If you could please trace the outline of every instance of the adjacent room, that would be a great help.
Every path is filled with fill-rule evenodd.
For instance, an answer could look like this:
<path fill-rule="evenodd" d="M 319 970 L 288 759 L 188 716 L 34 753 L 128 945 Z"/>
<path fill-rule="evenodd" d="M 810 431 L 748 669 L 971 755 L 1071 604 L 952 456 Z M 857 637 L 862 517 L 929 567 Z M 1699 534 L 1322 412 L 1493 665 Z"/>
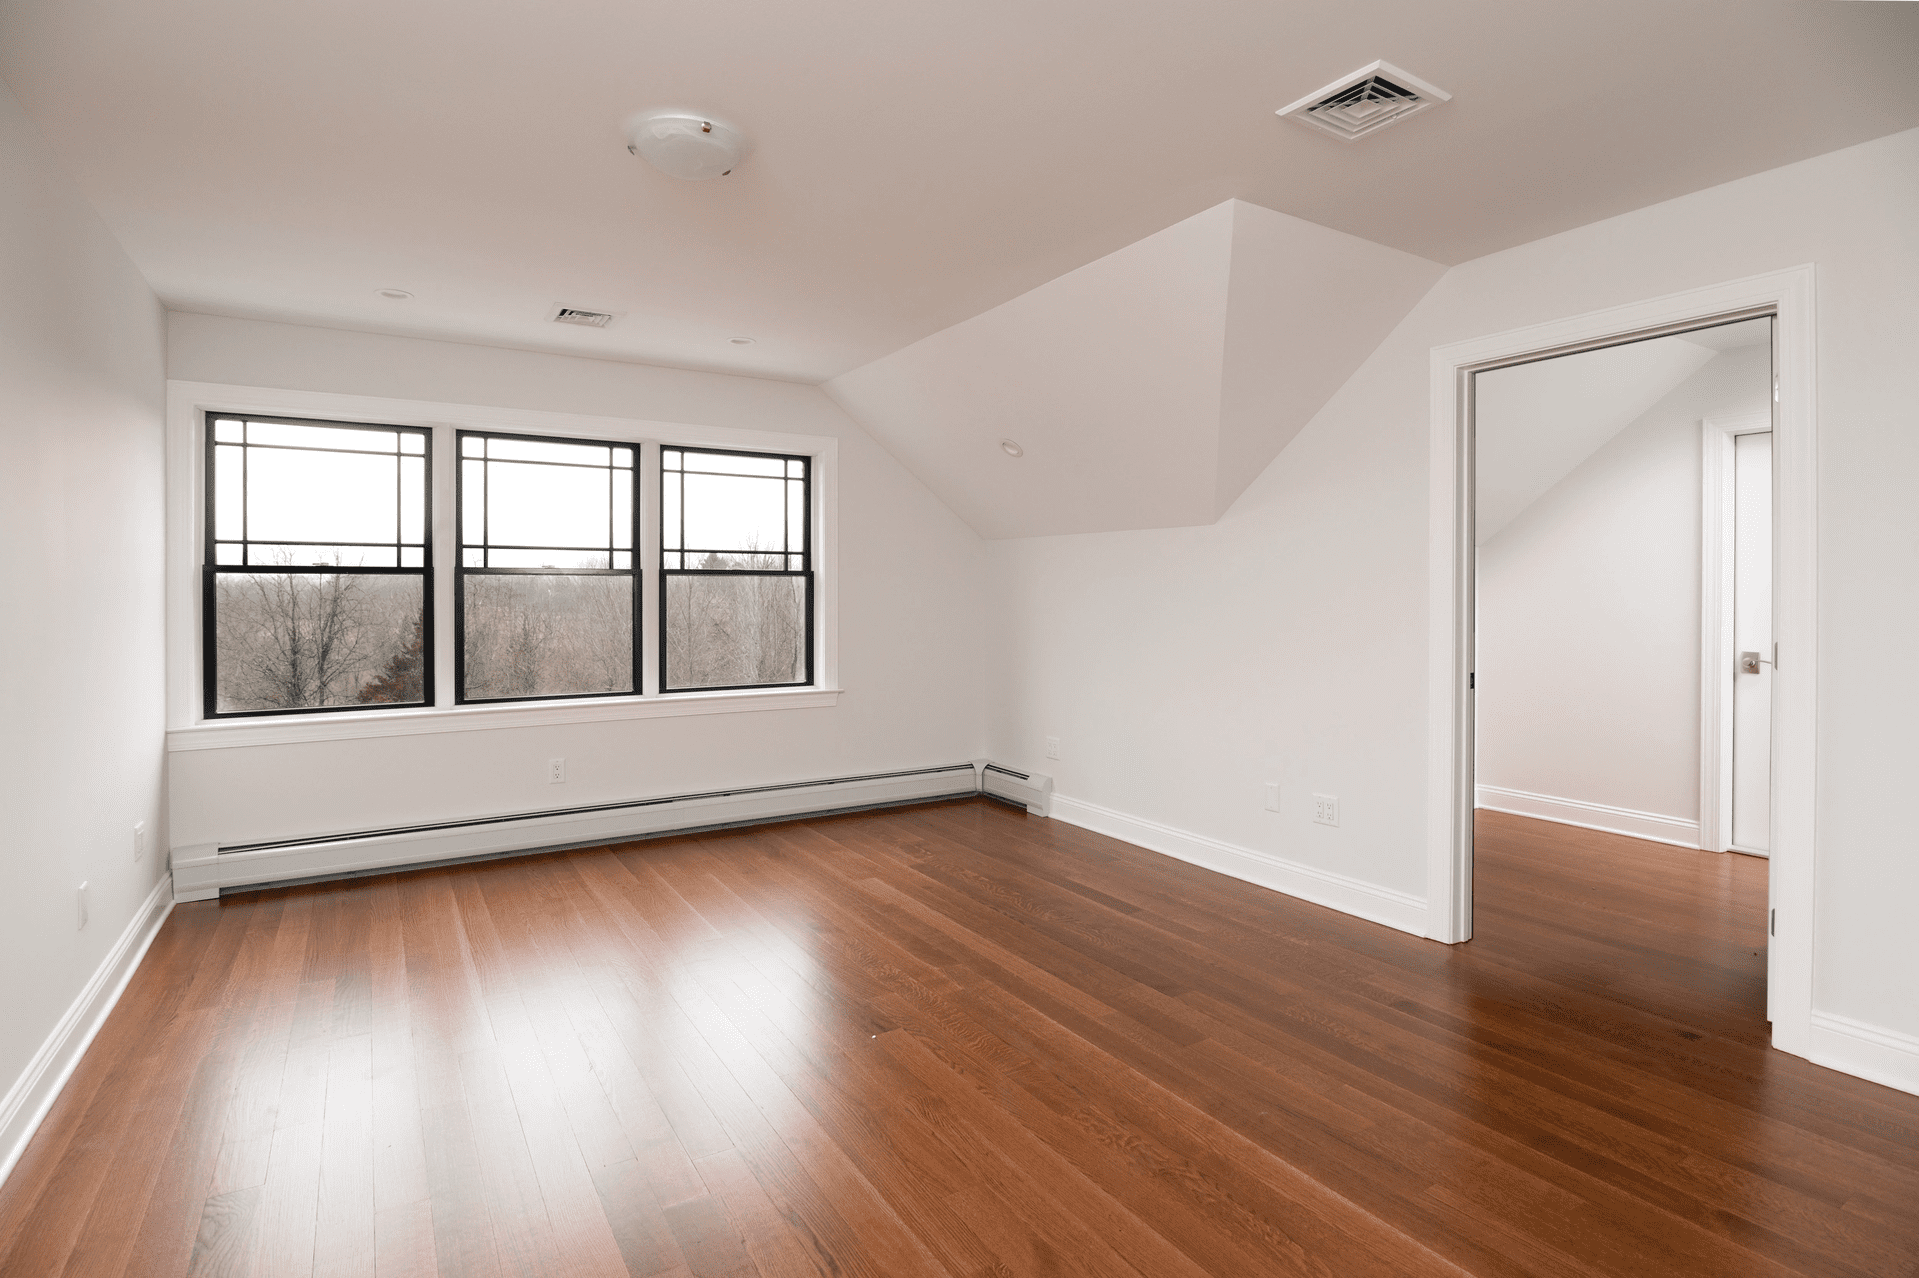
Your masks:
<path fill-rule="evenodd" d="M 1883 663 L 1918 623 L 1919 5 L 1892 0 L 1282 3 L 622 6 L 4 0 L 0 5 L 0 542 L 8 608 L 0 904 L 0 1278 L 95 1275 L 1148 1275 L 1919 1275 L 1919 856 L 1907 809 L 1919 695 Z"/>

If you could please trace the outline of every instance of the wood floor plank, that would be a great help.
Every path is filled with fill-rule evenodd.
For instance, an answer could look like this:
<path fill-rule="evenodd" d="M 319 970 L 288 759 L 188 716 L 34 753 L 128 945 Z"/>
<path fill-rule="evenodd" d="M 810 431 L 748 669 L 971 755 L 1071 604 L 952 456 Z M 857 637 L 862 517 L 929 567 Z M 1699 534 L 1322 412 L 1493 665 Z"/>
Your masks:
<path fill-rule="evenodd" d="M 1257 1274 L 1608 1278 L 1919 1278 L 1919 1100 L 1770 1051 L 1764 1014 L 1766 864 L 1481 813 L 1473 943 L 1444 948 L 1062 824 L 973 799 L 230 896 L 178 908 L 0 1194 L 0 1278 L 580 1275 L 584 1278 L 1236 1278 Z"/>

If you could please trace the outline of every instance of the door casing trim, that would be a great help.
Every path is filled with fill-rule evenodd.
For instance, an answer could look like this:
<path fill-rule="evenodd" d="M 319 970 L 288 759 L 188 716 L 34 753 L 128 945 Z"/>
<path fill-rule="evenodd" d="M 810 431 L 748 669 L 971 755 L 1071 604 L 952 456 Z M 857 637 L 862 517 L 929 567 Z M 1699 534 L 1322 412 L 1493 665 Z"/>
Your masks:
<path fill-rule="evenodd" d="M 1734 440 L 1740 435 L 1770 433 L 1773 419 L 1769 409 L 1706 419 L 1701 422 L 1701 610 L 1699 848 L 1716 852 L 1735 850 L 1765 856 L 1770 853 L 1731 847 L 1733 771 L 1733 676 L 1730 661 L 1733 649 L 1730 546 L 1733 533 L 1734 506 L 1732 497 Z"/>

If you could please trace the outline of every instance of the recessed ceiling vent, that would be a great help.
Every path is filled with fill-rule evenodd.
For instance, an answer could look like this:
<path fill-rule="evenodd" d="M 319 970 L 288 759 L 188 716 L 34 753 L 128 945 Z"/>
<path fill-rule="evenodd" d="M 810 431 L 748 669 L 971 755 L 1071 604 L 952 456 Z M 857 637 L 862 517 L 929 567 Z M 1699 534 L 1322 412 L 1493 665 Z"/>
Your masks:
<path fill-rule="evenodd" d="M 606 327 L 616 318 L 615 314 L 561 306 L 556 308 L 550 318 L 555 322 L 602 328 Z"/>
<path fill-rule="evenodd" d="M 1383 61 L 1378 61 L 1294 102 L 1276 113 L 1282 117 L 1291 118 L 1350 142 L 1372 133 L 1448 99 L 1451 95 Z"/>

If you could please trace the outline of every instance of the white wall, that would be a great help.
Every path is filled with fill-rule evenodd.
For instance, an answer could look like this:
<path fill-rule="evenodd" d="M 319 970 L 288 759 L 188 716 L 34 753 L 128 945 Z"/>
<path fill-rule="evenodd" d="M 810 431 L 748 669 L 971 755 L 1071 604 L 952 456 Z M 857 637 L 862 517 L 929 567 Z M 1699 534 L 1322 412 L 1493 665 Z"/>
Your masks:
<path fill-rule="evenodd" d="M 1770 390 L 1770 349 L 1754 346 L 1719 353 L 1524 509 L 1478 549 L 1477 784 L 1692 821 L 1698 820 L 1699 754 L 1701 419 L 1765 410 Z M 1544 416 L 1525 425 L 1549 433 L 1554 421 Z"/>
<path fill-rule="evenodd" d="M 1809 262 L 1816 263 L 1820 469 L 1820 731 L 1815 1007 L 1912 1036 L 1919 1032 L 1919 933 L 1909 918 L 1919 885 L 1908 794 L 1919 767 L 1919 681 L 1888 676 L 1887 650 L 1919 628 L 1919 511 L 1919 367 L 1911 343 L 1919 327 L 1919 132 L 1908 132 L 1683 197 L 1453 268 L 1217 524 L 1204 528 L 1028 539 L 988 547 L 1007 602 L 989 740 L 995 758 L 1040 765 L 1044 735 L 1061 737 L 1062 760 L 1050 765 L 1059 793 L 1406 893 L 1424 894 L 1426 527 L 1429 351 L 1437 346 Z M 1319 789 L 1343 798 L 1339 829 L 1310 824 L 1307 795 Z M 1281 814 L 1263 812 L 1260 783 L 1275 778 L 1288 786 Z"/>
<path fill-rule="evenodd" d="M 0 762 L 0 1094 L 7 1094 L 112 948 L 165 868 L 161 552 L 163 481 L 163 312 L 144 280 L 53 161 L 10 92 L 0 85 L 0 426 L 6 450 L 0 469 L 0 669 L 8 672 Z M 75 887 L 85 880 L 91 887 L 91 922 L 79 931 Z M 150 828 L 148 856 L 136 865 L 131 830 L 141 820 Z"/>
<path fill-rule="evenodd" d="M 962 761 L 981 754 L 982 547 L 977 537 L 815 387 L 784 382 L 264 322 L 175 313 L 170 319 L 168 374 L 173 379 L 608 416 L 838 437 L 839 443 L 840 683 L 847 690 L 835 707 L 175 752 L 170 756 L 174 845 L 262 840 L 561 806 L 543 777 L 546 758 L 568 759 L 564 805 Z"/>

